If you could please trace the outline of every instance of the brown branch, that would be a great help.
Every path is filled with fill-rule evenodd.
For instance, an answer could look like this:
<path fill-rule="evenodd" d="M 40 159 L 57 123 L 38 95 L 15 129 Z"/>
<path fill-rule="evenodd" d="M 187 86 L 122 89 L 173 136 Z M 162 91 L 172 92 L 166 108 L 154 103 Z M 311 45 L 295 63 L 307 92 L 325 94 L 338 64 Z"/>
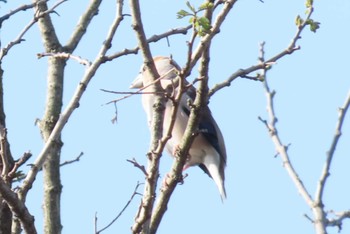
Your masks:
<path fill-rule="evenodd" d="M 129 162 L 135 166 L 133 167 L 139 168 L 147 178 L 148 174 L 145 168 L 145 166 L 138 163 L 134 157 L 132 160 L 129 160 L 129 159 L 125 161 Z"/>
<path fill-rule="evenodd" d="M 21 222 L 23 228 L 26 233 L 35 234 L 37 233 L 34 223 L 34 218 L 29 212 L 27 208 L 23 202 L 18 197 L 16 193 L 12 191 L 10 187 L 1 179 L 0 180 L 0 192 L 2 197 L 6 202 L 9 206 L 11 210 Z"/>
<path fill-rule="evenodd" d="M 28 161 L 32 155 L 32 153 L 30 152 L 25 152 L 20 159 L 16 161 L 12 169 L 8 174 L 8 175 L 10 178 L 14 178 L 14 176 L 15 176 L 18 169 L 20 167 Z"/>

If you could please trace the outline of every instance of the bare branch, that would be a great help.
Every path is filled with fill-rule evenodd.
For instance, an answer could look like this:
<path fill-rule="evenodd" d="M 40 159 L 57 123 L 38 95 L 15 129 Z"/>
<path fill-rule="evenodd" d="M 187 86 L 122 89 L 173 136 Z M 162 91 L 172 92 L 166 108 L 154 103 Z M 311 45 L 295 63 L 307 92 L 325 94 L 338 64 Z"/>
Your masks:
<path fill-rule="evenodd" d="M 92 0 L 88 6 L 85 12 L 80 17 L 75 29 L 66 45 L 64 47 L 66 52 L 72 53 L 75 49 L 81 40 L 84 34 L 86 33 L 87 29 L 93 18 L 95 16 L 98 14 L 99 7 L 102 1 L 103 0 Z"/>
<path fill-rule="evenodd" d="M 348 109 L 349 109 L 350 101 L 350 89 L 342 107 L 340 108 L 339 109 L 339 113 L 338 120 L 336 124 L 335 132 L 330 148 L 327 152 L 327 156 L 318 184 L 315 195 L 315 202 L 317 203 L 321 203 L 323 197 L 323 193 L 325 188 L 326 181 L 328 177 L 330 174 L 330 169 L 332 160 L 338 143 L 341 136 L 343 123 Z"/>
<path fill-rule="evenodd" d="M 25 11 L 34 7 L 35 6 L 34 2 L 33 4 L 23 5 L 19 7 L 14 10 L 12 10 L 8 13 L 4 15 L 1 17 L 0 18 L 0 29 L 2 25 L 2 23 L 6 20 L 7 20 L 12 16 L 21 11 Z"/>
<path fill-rule="evenodd" d="M 44 162 L 52 144 L 58 139 L 63 128 L 76 108 L 79 106 L 79 102 L 85 91 L 89 83 L 95 74 L 97 70 L 103 62 L 103 58 L 107 52 L 110 47 L 110 44 L 114 36 L 118 26 L 120 22 L 120 16 L 117 14 L 114 20 L 111 25 L 108 33 L 107 34 L 105 42 L 102 46 L 100 51 L 97 56 L 95 60 L 87 69 L 81 81 L 66 108 L 61 114 L 59 119 L 47 140 L 45 145 L 40 153 L 37 157 L 32 168 L 28 173 L 20 189 L 19 195 L 24 198 L 26 194 L 31 187 L 39 170 L 42 166 Z M 123 2 L 119 0 L 118 2 Z"/>
<path fill-rule="evenodd" d="M 199 124 L 202 111 L 208 104 L 208 78 L 210 55 L 210 40 L 207 47 L 203 51 L 201 58 L 201 63 L 199 69 L 199 75 L 200 77 L 198 89 L 196 93 L 196 97 L 192 105 L 191 111 L 187 125 L 181 142 L 178 147 L 172 167 L 169 176 L 169 180 L 166 181 L 167 186 L 163 186 L 158 200 L 151 218 L 150 233 L 156 233 L 160 223 L 166 211 L 169 200 L 178 183 L 183 183 L 183 177 L 182 172 L 187 159 L 188 153 L 196 136 L 195 132 L 197 131 Z M 181 73 L 179 82 L 179 89 L 176 97 L 174 101 L 171 119 L 171 123 L 169 127 L 167 136 L 163 136 L 165 143 L 171 137 L 171 133 L 176 119 L 176 114 L 179 107 L 179 102 L 183 94 L 186 90 L 185 79 L 185 75 L 189 73 L 190 65 L 189 61 L 191 61 L 192 50 L 192 46 L 197 33 L 194 32 L 189 46 L 188 59 L 185 71 Z M 212 9 L 207 9 L 204 16 L 211 21 L 212 17 Z"/>
<path fill-rule="evenodd" d="M 287 47 L 287 48 L 262 63 L 260 62 L 256 65 L 243 69 L 239 69 L 234 73 L 226 80 L 221 83 L 215 85 L 209 92 L 209 97 L 222 88 L 230 86 L 233 81 L 237 78 L 241 77 L 246 78 L 248 74 L 258 70 L 263 69 L 270 66 L 275 63 L 279 60 L 287 55 L 289 55 L 300 49 L 300 48 L 301 47 L 296 45 L 298 40 L 301 38 L 301 34 L 305 28 L 308 24 L 309 23 L 307 23 L 311 16 L 313 12 L 313 7 L 311 7 L 304 21 L 301 25 L 297 27 L 297 30 L 290 43 Z"/>
<path fill-rule="evenodd" d="M 23 202 L 18 197 L 16 193 L 12 191 L 10 187 L 0 178 L 0 193 L 3 198 L 9 206 L 11 210 L 17 217 L 20 221 L 26 233 L 36 234 L 37 232 L 34 223 L 34 218 L 29 212 L 27 208 Z"/>
<path fill-rule="evenodd" d="M 141 184 L 142 186 L 142 183 L 137 182 L 137 184 L 135 188 L 133 193 L 130 198 L 126 204 L 116 217 L 107 225 L 103 228 L 98 231 L 94 232 L 97 234 L 99 234 L 109 228 L 114 222 L 118 220 L 118 219 L 123 213 L 130 204 L 136 195 L 141 195 L 141 194 L 137 192 L 138 189 Z M 95 217 L 95 230 L 97 229 L 96 227 L 97 221 L 97 217 Z"/>
<path fill-rule="evenodd" d="M 158 82 L 160 80 L 167 76 L 170 73 L 174 71 L 174 69 L 171 69 L 163 75 L 158 77 L 158 78 L 146 85 L 139 89 L 138 91 L 134 92 L 125 92 L 111 91 L 103 89 L 101 89 L 101 91 L 106 92 L 118 94 L 126 94 L 126 95 L 120 98 L 110 101 L 104 104 L 107 105 L 112 103 L 116 103 L 120 101 L 130 97 L 136 94 L 151 94 L 166 95 L 166 93 L 165 91 L 155 92 L 157 91 L 151 92 L 142 92 L 142 90 L 144 90 Z"/>
<path fill-rule="evenodd" d="M 346 219 L 350 219 L 350 210 L 345 210 L 347 211 L 337 212 L 332 211 L 329 213 L 333 213 L 336 217 L 337 218 L 328 219 L 327 226 L 334 226 L 338 227 L 339 231 L 338 231 L 339 233 L 342 229 L 342 225 L 344 220 Z"/>
<path fill-rule="evenodd" d="M 14 177 L 19 167 L 20 167 L 28 161 L 32 155 L 32 153 L 30 152 L 25 152 L 20 159 L 16 161 L 12 169 L 8 174 L 9 177 L 12 178 Z"/>
<path fill-rule="evenodd" d="M 9 164 L 7 152 L 7 130 L 4 126 L 0 124 L 0 150 L 2 167 L 1 170 L 1 176 L 5 183 L 7 184 L 9 183 L 8 178 L 8 173 L 10 169 L 9 166 Z"/>
<path fill-rule="evenodd" d="M 61 53 L 38 53 L 37 55 L 38 59 L 43 58 L 41 57 L 46 57 L 46 56 L 58 58 L 65 59 L 65 60 L 72 59 L 83 65 L 88 66 L 92 65 L 91 64 L 91 62 L 86 59 L 81 58 L 80 56 L 76 56 L 69 53 L 63 52 L 59 52 Z"/>
<path fill-rule="evenodd" d="M 159 175 L 159 163 L 161 154 L 155 152 L 159 146 L 159 140 L 161 139 L 163 130 L 163 121 L 165 97 L 162 95 L 154 95 L 155 98 L 154 102 L 154 106 L 159 106 L 154 112 L 153 118 L 151 122 L 151 140 L 150 151 L 148 156 L 147 171 L 147 177 L 140 209 L 136 216 L 134 224 L 132 227 L 132 233 L 148 233 L 149 225 L 149 219 L 151 215 L 155 199 L 155 192 Z M 160 77 L 154 63 L 150 49 L 147 41 L 142 22 L 141 17 L 139 1 L 137 0 L 130 0 L 130 5 L 132 16 L 132 26 L 135 32 L 138 42 L 140 48 L 144 58 L 145 70 L 151 75 L 143 82 L 146 84 L 153 82 Z M 158 93 L 163 91 L 163 90 L 159 82 L 151 86 L 150 87 L 152 92 Z"/>
<path fill-rule="evenodd" d="M 267 111 L 269 116 L 269 120 L 266 125 L 269 130 L 271 138 L 276 148 L 277 153 L 282 158 L 283 165 L 287 172 L 290 178 L 291 178 L 299 193 L 312 211 L 314 216 L 313 223 L 317 234 L 326 234 L 326 227 L 328 222 L 321 200 L 314 200 L 309 193 L 290 161 L 290 158 L 287 152 L 287 147 L 282 142 L 277 131 L 276 126 L 277 120 L 274 109 L 273 100 L 275 92 L 270 90 L 266 77 L 266 68 L 262 70 L 263 84 L 266 95 L 267 101 Z M 261 44 L 261 54 L 260 58 L 261 63 L 264 63 L 264 55 L 263 44 Z"/>
<path fill-rule="evenodd" d="M 148 174 L 145 168 L 145 166 L 138 163 L 134 157 L 132 160 L 128 160 L 130 159 L 126 160 L 135 166 L 133 167 L 136 167 L 140 169 L 146 177 L 147 175 L 148 177 Z"/>
<path fill-rule="evenodd" d="M 69 160 L 66 161 L 60 164 L 60 167 L 70 164 L 74 163 L 79 161 L 80 159 L 84 154 L 82 151 L 75 159 Z"/>
<path fill-rule="evenodd" d="M 41 18 L 47 15 L 48 14 L 55 13 L 55 8 L 56 8 L 61 4 L 68 0 L 62 0 L 58 2 L 53 6 L 49 9 L 43 12 L 38 12 L 33 18 L 28 25 L 24 27 L 24 28 L 14 40 L 8 43 L 5 47 L 1 49 L 0 54 L 0 60 L 2 60 L 4 56 L 6 56 L 8 52 L 13 46 L 22 42 L 23 41 L 24 41 L 23 37 L 36 22 Z"/>
<path fill-rule="evenodd" d="M 299 193 L 303 198 L 309 207 L 313 207 L 313 200 L 296 171 L 292 165 L 287 151 L 287 147 L 283 144 L 279 136 L 278 132 L 276 128 L 277 119 L 275 113 L 274 107 L 274 103 L 273 99 L 275 95 L 275 92 L 270 90 L 268 82 L 266 78 L 266 74 L 267 70 L 263 68 L 262 73 L 262 77 L 264 77 L 263 86 L 265 91 L 267 102 L 267 112 L 269 117 L 268 121 L 260 119 L 265 125 L 269 131 L 272 140 L 276 148 L 276 152 L 280 155 L 281 159 L 282 159 L 283 165 L 294 184 L 296 186 Z M 261 53 L 260 57 L 261 63 L 264 63 L 264 47 L 263 49 L 264 44 L 262 42 L 261 47 Z"/>
<path fill-rule="evenodd" d="M 151 43 L 156 42 L 164 38 L 167 38 L 172 35 L 181 34 L 187 34 L 188 30 L 192 27 L 191 26 L 190 24 L 189 26 L 172 29 L 168 31 L 161 34 L 151 36 L 150 38 L 146 40 L 148 42 L 146 43 Z M 132 54 L 137 54 L 140 49 L 139 45 L 134 48 L 130 49 L 125 49 L 121 51 L 105 57 L 105 61 L 110 61 L 114 59 L 125 55 Z"/>

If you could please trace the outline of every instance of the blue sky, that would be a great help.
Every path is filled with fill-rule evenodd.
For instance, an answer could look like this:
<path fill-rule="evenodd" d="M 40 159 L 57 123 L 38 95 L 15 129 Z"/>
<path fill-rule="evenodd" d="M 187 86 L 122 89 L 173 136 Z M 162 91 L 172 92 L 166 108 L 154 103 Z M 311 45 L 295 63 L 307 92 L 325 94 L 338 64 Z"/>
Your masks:
<path fill-rule="evenodd" d="M 285 171 L 279 158 L 275 158 L 275 149 L 262 123 L 258 120 L 258 116 L 266 118 L 266 101 L 261 83 L 243 79 L 238 79 L 210 99 L 210 107 L 225 137 L 228 159 L 226 174 L 226 187 L 228 199 L 222 204 L 215 183 L 198 168 L 190 168 L 184 184 L 178 187 L 174 193 L 158 233 L 310 233 L 314 232 L 312 224 L 303 215 L 313 216 Z M 149 132 L 139 95 L 118 103 L 118 124 L 112 124 L 111 120 L 114 116 L 114 106 L 103 104 L 120 96 L 101 92 L 100 88 L 126 92 L 131 82 L 137 74 L 142 61 L 141 55 L 130 55 L 103 65 L 91 82 L 78 108 L 72 116 L 62 133 L 64 144 L 61 161 L 73 159 L 84 151 L 84 157 L 77 163 L 62 168 L 62 213 L 63 233 L 93 233 L 95 212 L 98 217 L 98 228 L 102 227 L 117 215 L 129 199 L 137 182 L 144 179 L 143 174 L 125 160 L 135 158 L 141 163 L 147 162 L 145 155 L 149 146 Z M 268 74 L 271 88 L 276 90 L 275 105 L 280 136 L 285 144 L 291 144 L 289 151 L 292 162 L 309 191 L 313 195 L 333 136 L 339 110 L 350 87 L 350 78 L 347 72 L 348 63 L 350 34 L 348 27 L 350 20 L 350 2 L 345 0 L 335 0 L 331 2 L 315 1 L 314 20 L 321 22 L 321 27 L 315 34 L 305 29 L 299 42 L 301 50 L 280 60 Z M 297 14 L 303 16 L 305 11 L 304 0 L 286 1 L 265 0 L 263 4 L 257 0 L 242 0 L 237 2 L 212 45 L 210 75 L 210 86 L 227 79 L 237 69 L 249 67 L 257 62 L 259 42 L 266 41 L 265 49 L 267 58 L 285 49 L 296 31 L 294 20 Z M 9 138 L 13 155 L 18 156 L 29 150 L 33 153 L 33 161 L 43 145 L 38 127 L 34 126 L 35 118 L 42 118 L 45 102 L 47 59 L 37 59 L 36 54 L 43 51 L 37 27 L 33 27 L 25 36 L 26 41 L 15 47 L 3 61 L 5 100 Z M 350 161 L 349 156 L 350 122 L 347 116 L 343 129 L 343 134 L 338 146 L 325 192 L 324 204 L 327 210 L 341 211 L 349 208 L 350 191 L 347 187 Z M 186 19 L 176 20 L 176 12 L 185 7 L 185 1 L 150 0 L 142 3 L 144 25 L 148 36 L 161 33 L 175 27 L 188 25 Z M 114 16 L 114 1 L 104 1 L 98 15 L 74 54 L 90 60 L 94 59 L 106 35 L 108 27 Z M 60 16 L 52 15 L 60 40 L 64 45 L 88 1 L 68 1 L 56 9 Z M 171 55 L 182 66 L 186 57 L 186 42 L 190 36 L 178 35 L 169 38 L 170 48 L 165 39 L 151 45 L 153 55 Z M 4 23 L 1 32 L 2 47 L 13 39 L 31 19 L 33 12 L 29 10 L 21 13 Z M 65 74 L 64 107 L 69 101 L 84 72 L 84 67 L 74 61 L 69 61 Z M 133 48 L 137 44 L 134 33 L 131 29 L 131 18 L 126 17 L 113 42 L 111 53 L 127 48 Z M 35 216 L 38 229 L 42 233 L 42 174 L 39 174 L 34 187 L 28 196 L 28 207 Z M 129 233 L 141 197 L 136 197 L 120 219 L 104 233 Z M 1 5 L 1 15 L 28 1 L 13 0 Z M 169 170 L 172 160 L 165 152 L 160 168 L 162 177 Z M 350 221 L 345 221 L 342 233 L 349 233 Z M 337 228 L 330 228 L 328 233 L 337 233 Z M 199 5 L 201 1 L 192 0 L 193 4 Z M 130 12 L 126 1 L 125 12 Z M 195 69 L 190 79 L 196 76 Z"/>

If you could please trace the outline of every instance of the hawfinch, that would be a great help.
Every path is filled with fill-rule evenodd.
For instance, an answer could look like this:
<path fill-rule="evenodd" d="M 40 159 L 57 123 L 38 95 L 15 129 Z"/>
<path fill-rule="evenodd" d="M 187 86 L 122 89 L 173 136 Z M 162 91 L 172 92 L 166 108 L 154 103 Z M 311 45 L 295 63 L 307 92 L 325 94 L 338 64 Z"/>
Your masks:
<path fill-rule="evenodd" d="M 216 122 L 211 114 L 210 109 L 206 106 L 203 110 L 199 125 L 198 133 L 195 138 L 189 152 L 188 158 L 184 166 L 184 170 L 192 166 L 198 166 L 214 180 L 219 190 L 222 199 L 226 198 L 224 182 L 225 177 L 224 172 L 226 165 L 226 151 L 223 136 Z M 190 86 L 182 96 L 180 102 L 171 136 L 166 145 L 167 150 L 173 157 L 177 147 L 181 141 L 188 122 L 190 111 L 189 104 L 195 99 L 196 91 L 194 87 Z M 181 68 L 169 57 L 158 56 L 153 59 L 160 78 L 160 83 L 165 90 L 172 86 L 174 90 L 171 92 L 176 94 L 177 89 L 175 79 Z M 147 115 L 149 128 L 151 125 L 152 117 L 153 113 L 154 95 L 150 93 L 149 88 L 145 88 L 142 97 L 142 101 L 143 107 Z M 143 65 L 136 79 L 132 83 L 130 88 L 139 88 L 146 87 L 151 79 L 147 79 L 147 75 Z M 165 135 L 171 121 L 171 115 L 173 104 L 171 100 L 167 100 L 165 108 L 163 127 L 163 133 Z"/>

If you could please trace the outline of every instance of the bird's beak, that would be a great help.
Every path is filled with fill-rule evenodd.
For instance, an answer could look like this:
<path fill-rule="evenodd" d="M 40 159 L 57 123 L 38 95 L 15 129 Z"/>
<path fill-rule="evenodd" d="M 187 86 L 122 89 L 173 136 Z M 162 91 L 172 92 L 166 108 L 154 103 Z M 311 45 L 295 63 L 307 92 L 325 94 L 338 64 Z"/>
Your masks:
<path fill-rule="evenodd" d="M 141 73 L 134 79 L 134 80 L 131 84 L 129 88 L 132 89 L 139 89 L 143 87 L 143 77 Z"/>

